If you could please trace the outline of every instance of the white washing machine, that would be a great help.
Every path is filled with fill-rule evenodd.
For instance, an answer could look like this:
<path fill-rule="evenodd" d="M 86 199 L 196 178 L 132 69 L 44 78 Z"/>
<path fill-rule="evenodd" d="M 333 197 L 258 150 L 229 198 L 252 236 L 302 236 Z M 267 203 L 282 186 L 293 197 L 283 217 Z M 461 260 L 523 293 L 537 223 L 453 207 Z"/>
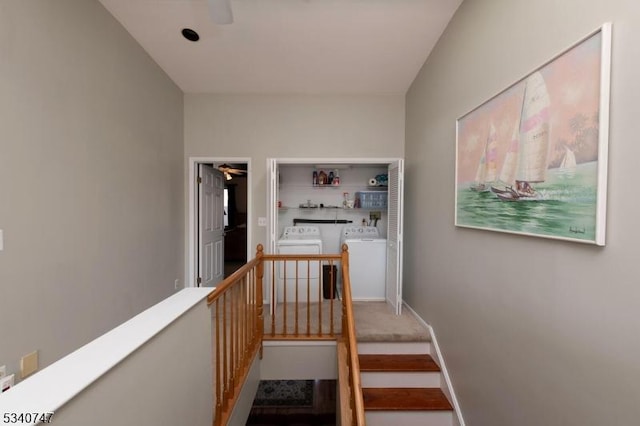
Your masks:
<path fill-rule="evenodd" d="M 377 227 L 363 226 L 345 226 L 342 231 L 341 238 L 341 247 L 343 243 L 348 245 L 350 280 L 353 300 L 385 300 L 387 252 L 387 239 L 379 237 L 379 233 Z"/>
<path fill-rule="evenodd" d="M 281 262 L 278 268 L 278 277 L 276 290 L 277 302 L 284 302 L 286 289 L 286 302 L 296 302 L 295 288 L 297 275 L 298 293 L 298 302 L 307 302 L 307 281 L 310 289 L 309 301 L 319 301 L 319 292 L 321 276 L 320 262 L 315 261 L 307 262 L 299 262 L 296 269 L 296 261 L 287 261 L 286 266 Z M 317 226 L 293 226 L 285 228 L 282 235 L 277 244 L 277 254 L 322 254 L 322 242 L 320 230 Z"/>

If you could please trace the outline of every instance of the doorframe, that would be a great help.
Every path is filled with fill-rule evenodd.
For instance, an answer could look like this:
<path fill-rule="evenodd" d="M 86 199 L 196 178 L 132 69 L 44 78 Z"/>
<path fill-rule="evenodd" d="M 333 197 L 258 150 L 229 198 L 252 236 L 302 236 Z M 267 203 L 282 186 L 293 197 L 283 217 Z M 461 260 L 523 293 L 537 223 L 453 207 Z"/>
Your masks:
<path fill-rule="evenodd" d="M 271 173 L 277 173 L 279 165 L 288 165 L 292 164 L 309 166 L 310 165 L 321 166 L 339 164 L 370 165 L 385 165 L 387 168 L 397 162 L 403 163 L 401 176 L 403 192 L 400 195 L 400 223 L 397 242 L 401 255 L 397 266 L 399 273 L 399 280 L 397 286 L 398 293 L 396 302 L 396 306 L 392 307 L 397 314 L 400 314 L 403 301 L 402 291 L 404 276 L 403 272 L 404 256 L 404 184 L 404 158 L 400 157 L 385 157 L 375 158 L 359 157 L 355 158 L 343 157 L 321 158 L 293 158 L 269 157 L 267 160 L 267 172 L 268 176 L 267 181 L 269 186 L 267 198 L 268 202 L 268 214 L 267 243 L 274 253 L 277 243 L 279 223 L 278 225 L 278 217 L 277 204 L 275 197 L 278 191 L 277 176 L 274 189 L 273 186 Z M 387 289 L 385 283 L 385 301 L 388 302 L 386 295 Z M 387 234 L 387 242 L 389 237 Z"/>
<path fill-rule="evenodd" d="M 188 173 L 187 178 L 188 192 L 187 243 L 187 261 L 185 271 L 185 287 L 197 287 L 196 277 L 197 275 L 197 231 L 197 189 L 196 185 L 198 169 L 198 164 L 223 163 L 243 163 L 247 164 L 247 259 L 251 259 L 252 235 L 253 222 L 252 217 L 252 175 L 251 158 L 245 157 L 188 157 Z"/>

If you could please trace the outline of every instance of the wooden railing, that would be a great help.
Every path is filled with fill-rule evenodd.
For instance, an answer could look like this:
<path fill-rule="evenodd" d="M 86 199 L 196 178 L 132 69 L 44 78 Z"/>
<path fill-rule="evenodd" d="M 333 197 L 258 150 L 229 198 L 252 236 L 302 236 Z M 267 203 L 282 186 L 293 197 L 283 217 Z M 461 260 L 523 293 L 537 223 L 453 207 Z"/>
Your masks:
<path fill-rule="evenodd" d="M 350 410 L 341 410 L 342 425 L 365 426 L 364 406 L 360 376 L 360 371 L 352 301 L 349 268 L 349 261 L 347 247 L 344 243 L 342 249 L 342 273 L 343 287 L 342 302 L 343 306 L 342 329 L 342 338 L 339 342 L 338 352 L 340 360 L 340 353 L 346 355 L 347 373 L 349 388 L 344 392 L 340 392 L 341 399 L 346 392 L 349 396 L 349 406 Z"/>
<path fill-rule="evenodd" d="M 256 257 L 223 281 L 208 297 L 208 303 L 212 309 L 213 331 L 215 409 L 214 426 L 225 425 L 231 413 L 233 406 L 251 365 L 257 354 L 261 356 L 263 340 L 337 340 L 340 353 L 345 354 L 348 387 L 340 395 L 348 394 L 349 410 L 340 409 L 344 424 L 361 426 L 365 424 L 355 334 L 348 267 L 348 252 L 345 244 L 340 254 L 300 255 L 264 254 L 262 245 L 258 245 Z M 339 269 L 342 277 L 342 302 L 337 302 L 335 296 L 339 295 L 337 275 Z M 263 305 L 263 288 L 268 288 L 269 300 L 268 311 Z M 328 282 L 323 282 L 323 275 L 327 275 Z"/>
<path fill-rule="evenodd" d="M 340 304 L 333 295 L 337 293 L 337 272 L 342 256 L 338 254 L 308 255 L 304 254 L 296 255 L 266 254 L 263 257 L 265 268 L 269 273 L 267 281 L 270 296 L 268 313 L 265 314 L 264 340 L 287 340 L 294 339 L 317 340 L 335 340 L 340 334 Z M 327 275 L 328 282 L 324 282 L 324 275 Z"/>
<path fill-rule="evenodd" d="M 213 381 L 214 385 L 215 407 L 214 426 L 225 425 L 231 413 L 235 399 L 245 380 L 251 365 L 257 353 L 261 352 L 263 328 L 263 293 L 262 279 L 264 268 L 262 260 L 262 246 L 259 246 L 256 258 L 247 263 L 226 279 L 209 295 L 207 301 L 212 310 L 214 373 Z"/>

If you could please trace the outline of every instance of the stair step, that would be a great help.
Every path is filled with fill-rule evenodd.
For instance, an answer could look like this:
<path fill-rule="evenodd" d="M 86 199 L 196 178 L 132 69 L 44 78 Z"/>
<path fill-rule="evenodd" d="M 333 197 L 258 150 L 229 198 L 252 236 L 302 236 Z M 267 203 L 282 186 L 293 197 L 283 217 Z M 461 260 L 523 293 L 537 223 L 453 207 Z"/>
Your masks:
<path fill-rule="evenodd" d="M 454 415 L 453 411 L 367 411 L 365 414 L 366 426 L 387 426 L 391 425 L 412 426 L 450 426 L 459 425 L 454 420 Z"/>
<path fill-rule="evenodd" d="M 422 341 L 418 342 L 358 342 L 358 354 L 404 354 L 427 353 L 431 353 L 431 346 L 429 341 Z"/>
<path fill-rule="evenodd" d="M 437 388 L 362 388 L 365 411 L 452 411 L 453 409 L 451 405 L 441 389 Z"/>
<path fill-rule="evenodd" d="M 359 354 L 360 372 L 440 372 L 440 368 L 435 362 L 430 355 L 426 354 Z"/>
<path fill-rule="evenodd" d="M 442 383 L 441 377 L 441 373 L 428 371 L 402 371 L 394 372 L 384 371 L 380 372 L 376 371 L 361 371 L 361 386 L 368 388 L 394 388 L 398 387 L 409 388 L 428 388 L 441 387 Z"/>

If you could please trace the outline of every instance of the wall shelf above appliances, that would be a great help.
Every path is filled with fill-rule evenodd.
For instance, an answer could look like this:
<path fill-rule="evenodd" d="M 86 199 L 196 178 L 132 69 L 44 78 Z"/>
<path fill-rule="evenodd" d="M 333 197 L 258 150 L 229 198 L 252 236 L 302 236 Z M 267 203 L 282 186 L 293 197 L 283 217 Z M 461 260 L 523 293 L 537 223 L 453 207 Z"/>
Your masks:
<path fill-rule="evenodd" d="M 327 187 L 338 188 L 340 187 L 340 184 L 335 184 L 331 183 L 333 184 L 313 184 L 312 187 L 315 188 L 323 188 Z"/>

